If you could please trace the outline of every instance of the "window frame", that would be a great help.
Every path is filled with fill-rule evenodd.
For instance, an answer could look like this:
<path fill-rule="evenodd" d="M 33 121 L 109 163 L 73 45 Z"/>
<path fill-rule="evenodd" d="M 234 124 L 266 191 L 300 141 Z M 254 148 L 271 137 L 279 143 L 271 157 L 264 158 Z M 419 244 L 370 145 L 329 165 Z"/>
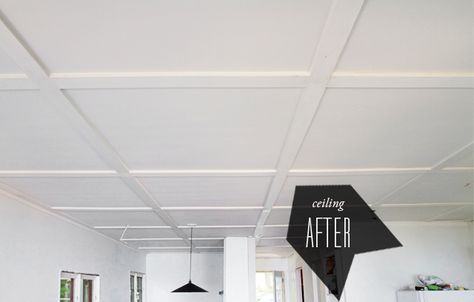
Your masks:
<path fill-rule="evenodd" d="M 130 277 L 133 277 L 134 282 L 133 287 L 133 293 L 132 292 L 132 288 L 130 283 L 130 293 L 133 294 L 133 299 L 134 300 L 130 302 L 139 302 L 138 299 L 138 278 L 140 277 L 142 281 L 142 285 L 141 289 L 142 295 L 142 302 L 146 301 L 145 292 L 145 279 L 146 281 L 145 274 L 143 273 L 135 272 L 131 271 L 133 272 L 130 272 Z"/>
<path fill-rule="evenodd" d="M 62 271 L 60 274 L 60 286 L 61 288 L 61 280 L 66 279 L 73 279 L 73 300 L 70 302 L 82 302 L 83 288 L 83 280 L 92 280 L 92 302 L 100 302 L 100 276 L 95 274 L 76 273 L 72 272 Z M 60 296 L 58 301 L 62 302 Z M 59 290 L 60 293 L 60 288 Z"/>

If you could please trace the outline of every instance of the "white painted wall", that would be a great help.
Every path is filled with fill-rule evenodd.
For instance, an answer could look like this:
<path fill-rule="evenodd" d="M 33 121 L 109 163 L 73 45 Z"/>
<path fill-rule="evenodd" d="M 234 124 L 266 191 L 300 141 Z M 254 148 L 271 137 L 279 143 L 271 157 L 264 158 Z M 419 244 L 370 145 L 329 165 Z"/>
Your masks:
<path fill-rule="evenodd" d="M 186 253 L 155 253 L 147 255 L 147 290 L 148 302 L 223 302 L 223 297 L 218 294 L 223 288 L 223 253 L 197 253 L 193 254 L 193 266 L 192 281 L 197 285 L 209 291 L 209 293 L 183 294 L 175 293 L 170 292 L 188 282 L 189 262 L 189 255 Z"/>
<path fill-rule="evenodd" d="M 2 271 L 0 275 L 0 301 L 25 301 L 44 302 L 59 301 L 59 294 L 60 272 L 63 270 L 86 273 L 96 273 L 100 275 L 101 291 L 101 302 L 129 302 L 129 271 L 145 272 L 145 256 L 107 238 L 93 231 L 73 224 L 52 214 L 0 194 L 0 267 Z"/>
<path fill-rule="evenodd" d="M 414 282 L 414 278 L 419 274 L 434 274 L 450 282 L 474 288 L 474 278 L 472 268 L 474 264 L 473 251 L 473 223 L 457 222 L 395 222 L 386 224 L 405 247 L 357 255 L 352 266 L 345 289 L 345 302 L 396 302 L 396 292 Z M 301 258 L 295 257 L 300 260 L 290 261 L 290 271 L 295 265 L 300 265 Z"/>
<path fill-rule="evenodd" d="M 446 281 L 470 287 L 474 287 L 472 248 L 472 224 L 460 222 L 400 223 L 386 224 L 405 247 L 372 253 L 362 254 L 356 256 L 345 288 L 346 292 L 347 302 L 396 302 L 396 291 L 405 287 L 413 282 L 417 274 L 433 274 L 442 278 Z"/>

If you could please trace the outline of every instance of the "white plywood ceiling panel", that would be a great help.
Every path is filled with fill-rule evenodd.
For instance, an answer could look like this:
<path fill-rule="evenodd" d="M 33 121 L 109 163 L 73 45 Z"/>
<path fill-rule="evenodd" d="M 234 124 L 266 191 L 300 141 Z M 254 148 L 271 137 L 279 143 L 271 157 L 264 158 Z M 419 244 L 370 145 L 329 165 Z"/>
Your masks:
<path fill-rule="evenodd" d="M 474 45 L 472 41 L 474 30 L 472 21 L 474 17 L 474 3 L 470 0 L 458 0 L 454 2 L 442 0 L 420 0 L 416 1 L 406 0 L 393 1 L 389 0 L 368 0 L 363 10 L 338 66 L 338 71 L 400 72 L 472 72 L 474 68 Z"/>
<path fill-rule="evenodd" d="M 57 72 L 138 71 L 176 70 L 180 71 L 199 70 L 219 71 L 238 70 L 304 70 L 308 68 L 327 15 L 331 1 L 325 0 L 316 1 L 266 0 L 261 1 L 209 0 L 194 2 L 178 0 L 150 0 L 135 2 L 119 0 L 94 1 L 90 0 L 68 3 L 58 0 L 39 2 L 24 0 L 6 0 L 1 3 L 2 11 L 41 59 L 50 71 Z"/>
<path fill-rule="evenodd" d="M 173 219 L 180 225 L 195 224 L 204 226 L 225 225 L 255 225 L 260 211 L 258 210 L 223 210 L 201 211 L 175 210 L 167 211 Z"/>
<path fill-rule="evenodd" d="M 0 74 L 23 74 L 22 70 L 18 67 L 10 57 L 0 48 Z"/>
<path fill-rule="evenodd" d="M 382 221 L 426 221 L 432 219 L 456 208 L 457 207 L 441 206 L 407 206 L 403 207 L 381 207 L 376 209 L 376 213 Z"/>
<path fill-rule="evenodd" d="M 30 177 L 11 177 L 9 178 L 0 178 L 0 181 L 50 206 L 71 207 L 142 207 L 147 206 L 117 177 L 38 177 L 34 178 Z"/>
<path fill-rule="evenodd" d="M 281 192 L 276 204 L 278 206 L 288 206 L 292 205 L 296 186 L 301 185 L 333 185 L 337 184 L 346 185 L 351 185 L 368 204 L 376 202 L 385 195 L 417 175 L 413 173 L 401 173 L 399 174 L 381 174 L 359 175 L 331 175 L 306 177 L 294 176 L 289 176 Z"/>
<path fill-rule="evenodd" d="M 393 168 L 430 167 L 471 141 L 474 135 L 472 126 L 474 105 L 473 90 L 467 89 L 435 89 L 431 90 L 423 89 L 328 89 L 322 104 L 294 165 L 296 169 Z"/>
<path fill-rule="evenodd" d="M 80 137 L 77 133 L 70 129 L 66 123 L 50 108 L 45 104 L 37 91 L 1 91 L 0 96 L 0 148 L 1 152 L 0 163 L 0 170 L 67 170 L 108 169 L 90 147 Z"/>
<path fill-rule="evenodd" d="M 267 221 L 266 220 L 266 225 L 288 225 L 289 223 L 291 211 L 290 209 L 273 209 L 269 215 Z"/>
<path fill-rule="evenodd" d="M 105 90 L 69 91 L 70 95 L 84 112 L 112 143 L 131 169 L 268 169 L 274 168 L 295 108 L 300 91 L 295 89 L 173 89 L 151 90 Z"/>
<path fill-rule="evenodd" d="M 384 202 L 385 203 L 393 203 L 397 204 L 412 203 L 474 203 L 474 171 L 458 172 L 451 172 L 434 172 L 426 174 L 414 181 Z"/>
<path fill-rule="evenodd" d="M 109 212 L 105 211 L 75 211 L 73 212 L 67 212 L 67 215 L 89 226 L 128 226 L 126 225 L 135 226 L 161 226 L 165 225 L 157 215 L 157 214 L 151 211 L 113 211 Z"/>
<path fill-rule="evenodd" d="M 287 237 L 288 227 L 267 227 L 269 226 L 265 227 L 263 233 L 263 237 Z"/>
<path fill-rule="evenodd" d="M 262 205 L 272 177 L 164 177 L 154 178 L 146 177 L 140 179 L 141 183 L 152 193 L 162 206 L 170 206 L 174 207 L 187 206 L 259 206 Z"/>

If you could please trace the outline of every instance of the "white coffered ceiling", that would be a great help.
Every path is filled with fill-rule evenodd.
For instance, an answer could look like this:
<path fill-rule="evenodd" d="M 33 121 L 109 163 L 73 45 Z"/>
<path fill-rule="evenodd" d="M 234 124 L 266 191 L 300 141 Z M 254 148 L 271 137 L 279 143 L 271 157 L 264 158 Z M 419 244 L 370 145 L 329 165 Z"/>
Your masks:
<path fill-rule="evenodd" d="M 295 185 L 351 184 L 385 221 L 473 221 L 474 200 L 474 93 L 473 4 L 471 0 L 448 1 L 442 0 L 391 1 L 359 0 L 270 0 L 247 2 L 233 0 L 177 1 L 62 1 L 0 0 L 0 189 L 5 196 L 15 196 L 48 209 L 135 248 L 146 251 L 182 251 L 189 245 L 189 224 L 197 224 L 195 247 L 201 251 L 221 251 L 225 236 L 258 236 L 259 253 L 282 255 L 291 251 L 284 239 Z"/>

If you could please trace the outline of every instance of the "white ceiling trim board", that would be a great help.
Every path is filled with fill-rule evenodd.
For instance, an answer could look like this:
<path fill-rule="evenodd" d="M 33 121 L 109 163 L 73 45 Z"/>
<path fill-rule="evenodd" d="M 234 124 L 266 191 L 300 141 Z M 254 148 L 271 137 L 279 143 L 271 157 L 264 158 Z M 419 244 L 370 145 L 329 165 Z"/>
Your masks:
<path fill-rule="evenodd" d="M 51 207 L 52 210 L 65 211 L 112 211 L 110 212 L 117 211 L 150 211 L 154 210 L 150 207 L 68 207 L 55 206 Z"/>
<path fill-rule="evenodd" d="M 171 229 L 171 227 L 169 226 L 93 226 L 94 229 L 99 230 L 113 230 L 132 229 Z"/>
<path fill-rule="evenodd" d="M 170 211 L 220 211 L 224 210 L 225 211 L 230 211 L 249 210 L 260 210 L 264 208 L 261 206 L 227 206 L 229 207 L 223 206 L 203 206 L 201 207 L 197 206 L 195 207 L 162 207 L 163 210 Z"/>
<path fill-rule="evenodd" d="M 257 226 L 255 225 L 198 225 L 194 226 L 178 226 L 178 228 L 183 229 L 188 229 L 192 228 L 197 229 L 219 229 L 221 228 L 226 229 L 245 228 L 254 228 Z"/>
<path fill-rule="evenodd" d="M 272 169 L 266 169 L 244 170 L 214 170 L 208 169 L 206 170 L 130 170 L 130 174 L 134 176 L 141 177 L 177 177 L 200 176 L 236 176 L 243 177 L 250 176 L 248 177 L 263 176 L 273 176 L 276 174 L 276 170 Z"/>
<path fill-rule="evenodd" d="M 290 170 L 313 120 L 317 113 L 320 102 L 324 94 L 326 87 L 337 64 L 340 56 L 347 42 L 364 3 L 364 0 L 337 0 L 333 2 L 327 19 L 317 48 L 312 61 L 311 74 L 308 85 L 302 93 L 294 116 L 293 121 L 281 152 L 277 168 L 277 173 L 273 180 L 264 204 L 265 209 L 260 215 L 255 233 L 255 237 L 260 238 L 263 232 L 263 227 L 274 204 L 277 200 L 279 194 L 283 187 L 289 171 Z"/>
<path fill-rule="evenodd" d="M 377 168 L 355 169 L 291 169 L 288 174 L 288 176 L 318 176 L 341 175 L 372 175 L 389 174 L 412 173 L 418 173 L 431 170 L 431 167 L 415 167 L 411 168 Z"/>
<path fill-rule="evenodd" d="M 113 170 L 0 170 L 0 177 L 62 177 L 101 177 L 118 176 L 117 172 Z"/>
<path fill-rule="evenodd" d="M 113 89 L 136 88 L 302 88 L 306 86 L 309 77 L 309 73 L 304 71 L 284 71 L 266 72 L 176 72 L 114 73 L 52 73 L 50 76 L 53 82 L 61 89 L 84 89 L 107 88 Z"/>
<path fill-rule="evenodd" d="M 376 207 L 380 207 L 391 208 L 404 207 L 434 207 L 438 206 L 442 207 L 451 206 L 466 206 L 470 205 L 470 203 L 462 202 L 449 202 L 445 203 L 406 203 L 386 204 L 381 204 Z"/>
<path fill-rule="evenodd" d="M 178 249 L 189 250 L 189 247 L 184 247 L 181 246 L 177 247 L 138 247 L 139 250 L 174 250 Z M 201 247 L 197 246 L 199 247 L 194 247 L 193 250 L 196 249 L 223 249 L 225 248 L 221 246 L 217 246 Z"/>
<path fill-rule="evenodd" d="M 385 73 L 369 73 L 347 72 L 335 72 L 327 86 L 333 88 L 474 88 L 474 73 Z"/>
<path fill-rule="evenodd" d="M 171 238 L 162 237 L 158 238 L 124 238 L 120 240 L 122 241 L 181 241 L 184 239 L 182 238 Z M 226 239 L 222 237 L 213 238 L 209 238 L 201 237 L 202 238 L 197 237 L 193 237 L 193 241 L 211 241 L 218 240 L 222 240 Z M 191 238 L 189 237 L 188 239 L 190 240 Z"/>

